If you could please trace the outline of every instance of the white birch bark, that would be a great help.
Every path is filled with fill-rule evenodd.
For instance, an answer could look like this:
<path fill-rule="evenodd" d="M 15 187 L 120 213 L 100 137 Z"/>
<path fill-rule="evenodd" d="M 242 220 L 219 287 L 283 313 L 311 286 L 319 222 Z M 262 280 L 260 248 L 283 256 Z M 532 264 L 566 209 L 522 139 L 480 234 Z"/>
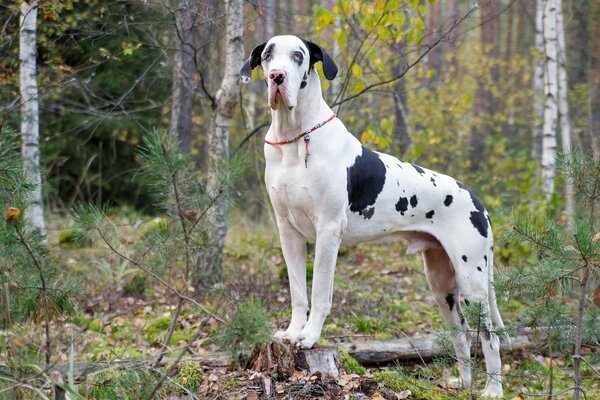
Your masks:
<path fill-rule="evenodd" d="M 541 94 L 544 93 L 544 28 L 543 23 L 544 5 L 547 0 L 536 0 L 535 27 L 535 59 L 533 80 L 534 92 L 535 93 L 533 109 L 536 122 L 532 134 L 532 147 L 531 155 L 534 160 L 539 160 L 541 156 L 541 146 L 543 134 L 544 112 L 544 98 Z"/>
<path fill-rule="evenodd" d="M 37 0 L 23 1 L 20 10 L 20 46 L 19 50 L 20 72 L 21 118 L 22 153 L 25 171 L 31 181 L 35 186 L 30 195 L 30 203 L 25 212 L 25 220 L 28 225 L 38 229 L 45 235 L 45 228 L 43 210 L 42 183 L 40 165 L 39 136 L 39 114 L 36 57 L 36 27 L 38 4 Z"/>
<path fill-rule="evenodd" d="M 558 108 L 561 131 L 561 138 L 562 150 L 565 155 L 569 157 L 571 150 L 571 131 L 570 116 L 568 100 L 568 85 L 565 38 L 564 24 L 561 0 L 557 0 L 557 28 L 558 50 Z M 565 185 L 565 214 L 570 223 L 574 214 L 574 192 L 573 181 L 567 173 Z"/>
<path fill-rule="evenodd" d="M 244 55 L 243 36 L 243 0 L 227 0 L 226 4 L 227 22 L 226 27 L 224 76 L 221 86 L 216 95 L 216 106 L 211 125 L 211 129 L 208 140 L 208 167 L 207 192 L 211 198 L 217 199 L 207 214 L 207 225 L 210 229 L 206 255 L 200 258 L 194 280 L 195 287 L 209 286 L 222 280 L 222 255 L 227 227 L 228 209 L 225 192 L 227 188 L 223 187 L 224 175 L 228 173 L 225 169 L 229 167 L 229 131 L 233 115 L 238 106 L 241 85 L 239 77 L 239 70 L 242 64 Z"/>
<path fill-rule="evenodd" d="M 544 46 L 545 60 L 544 83 L 544 118 L 542 148 L 542 186 L 544 193 L 548 196 L 552 195 L 554 191 L 555 167 L 556 152 L 557 142 L 556 138 L 558 114 L 557 95 L 558 95 L 557 50 L 557 0 L 546 0 L 544 6 Z"/>

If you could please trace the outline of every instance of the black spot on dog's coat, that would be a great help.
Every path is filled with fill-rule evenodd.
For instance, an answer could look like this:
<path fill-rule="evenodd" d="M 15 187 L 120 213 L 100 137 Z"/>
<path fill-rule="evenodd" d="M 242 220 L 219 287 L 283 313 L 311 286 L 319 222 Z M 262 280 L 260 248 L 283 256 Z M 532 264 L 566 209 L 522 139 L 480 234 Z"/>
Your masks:
<path fill-rule="evenodd" d="M 488 263 L 487 255 L 484 255 L 483 257 L 486 265 L 487 267 Z"/>
<path fill-rule="evenodd" d="M 398 201 L 395 206 L 396 210 L 397 211 L 401 213 L 401 215 L 404 215 L 404 211 L 405 213 L 408 209 L 408 199 L 405 197 L 400 197 Z"/>
<path fill-rule="evenodd" d="M 359 215 L 363 216 L 366 219 L 371 219 L 374 213 L 375 209 L 374 207 L 369 207 L 365 209 L 360 211 L 359 210 Z"/>
<path fill-rule="evenodd" d="M 412 195 L 410 199 L 410 204 L 412 208 L 414 208 L 416 207 L 418 203 L 418 199 L 416 195 Z"/>
<path fill-rule="evenodd" d="M 480 271 L 482 271 L 482 268 L 479 266 L 477 266 L 477 270 Z"/>
<path fill-rule="evenodd" d="M 304 89 L 307 85 L 307 81 L 305 80 L 304 80 L 301 82 L 300 89 Z"/>
<path fill-rule="evenodd" d="M 468 259 L 466 255 L 464 255 L 463 254 L 462 259 L 465 263 L 466 261 L 467 263 Z"/>
<path fill-rule="evenodd" d="M 347 169 L 347 188 L 349 205 L 351 212 L 363 212 L 368 207 L 373 205 L 383 188 L 386 177 L 386 170 L 384 164 L 376 153 L 367 149 L 363 145 L 361 154 L 357 156 L 353 165 Z"/>
<path fill-rule="evenodd" d="M 488 221 L 485 215 L 485 210 L 482 204 L 479 200 L 473 193 L 469 191 L 472 201 L 477 211 L 472 211 L 470 214 L 470 220 L 472 224 L 478 231 L 482 236 L 487 238 L 489 225 Z"/>
<path fill-rule="evenodd" d="M 417 165 L 411 163 L 411 164 L 416 171 L 421 175 L 424 175 L 425 173 L 424 169 Z"/>
<path fill-rule="evenodd" d="M 447 195 L 444 201 L 444 205 L 447 207 L 451 205 L 453 201 L 453 196 L 451 195 Z"/>
<path fill-rule="evenodd" d="M 455 303 L 454 297 L 451 293 L 446 296 L 446 301 L 449 307 L 450 311 L 452 311 L 454 307 Z"/>
<path fill-rule="evenodd" d="M 430 182 L 432 182 L 433 186 L 436 187 L 437 187 L 435 179 L 432 177 L 431 179 L 430 177 Z"/>
<path fill-rule="evenodd" d="M 427 219 L 432 219 L 434 214 L 435 214 L 435 211 L 433 210 L 430 211 L 425 214 L 425 215 Z"/>

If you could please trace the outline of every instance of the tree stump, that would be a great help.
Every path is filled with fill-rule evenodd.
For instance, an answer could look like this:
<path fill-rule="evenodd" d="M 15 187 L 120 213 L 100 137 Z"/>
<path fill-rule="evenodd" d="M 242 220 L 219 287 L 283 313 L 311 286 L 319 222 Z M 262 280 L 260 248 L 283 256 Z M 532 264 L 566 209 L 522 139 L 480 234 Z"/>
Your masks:
<path fill-rule="evenodd" d="M 298 350 L 294 345 L 276 342 L 272 342 L 267 344 L 259 346 L 255 349 L 248 362 L 245 368 L 258 372 L 266 372 L 271 374 L 276 373 L 278 379 L 285 379 L 291 376 L 295 370 L 306 370 L 310 376 L 318 372 L 324 375 L 328 375 L 336 377 L 339 375 L 338 348 L 334 347 L 316 347 L 312 349 Z"/>
<path fill-rule="evenodd" d="M 298 365 L 302 368 L 308 371 L 310 375 L 319 372 L 324 375 L 330 375 L 336 377 L 339 375 L 338 349 L 335 347 L 328 346 L 324 347 L 316 347 L 312 349 L 299 350 L 298 355 Z"/>

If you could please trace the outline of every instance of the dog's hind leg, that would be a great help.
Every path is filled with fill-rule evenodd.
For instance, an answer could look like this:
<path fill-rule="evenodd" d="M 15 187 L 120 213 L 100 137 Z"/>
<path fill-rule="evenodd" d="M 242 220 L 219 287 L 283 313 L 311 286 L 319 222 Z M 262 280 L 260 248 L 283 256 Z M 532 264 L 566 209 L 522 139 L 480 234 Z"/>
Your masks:
<path fill-rule="evenodd" d="M 274 338 L 281 340 L 289 340 L 293 343 L 297 343 L 301 332 L 305 325 L 307 320 L 308 304 L 306 280 L 306 259 L 307 255 L 306 240 L 299 232 L 286 221 L 277 220 L 278 224 L 283 255 L 286 263 L 289 281 L 292 310 L 292 317 L 288 328 L 284 331 L 279 331 L 275 333 Z"/>
<path fill-rule="evenodd" d="M 481 397 L 502 397 L 503 395 L 501 372 L 501 361 L 499 351 L 500 339 L 494 330 L 490 316 L 490 308 L 487 301 L 482 301 L 480 315 L 481 320 L 480 329 L 480 336 L 483 354 L 485 359 L 487 376 L 486 385 Z"/>
<path fill-rule="evenodd" d="M 433 293 L 434 297 L 440 308 L 444 319 L 449 323 L 455 326 L 456 330 L 453 334 L 452 340 L 459 366 L 460 375 L 463 386 L 467 387 L 471 386 L 470 338 L 468 335 L 468 328 L 460 307 L 460 293 L 456 282 L 454 269 L 446 252 L 444 249 L 428 249 L 423 253 L 425 264 L 425 271 L 428 282 Z"/>

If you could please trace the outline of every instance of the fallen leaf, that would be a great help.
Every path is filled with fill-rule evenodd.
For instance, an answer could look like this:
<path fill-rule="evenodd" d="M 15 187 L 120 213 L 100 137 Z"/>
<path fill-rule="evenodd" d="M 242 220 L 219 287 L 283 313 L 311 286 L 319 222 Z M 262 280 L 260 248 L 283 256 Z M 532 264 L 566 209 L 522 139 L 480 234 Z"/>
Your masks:
<path fill-rule="evenodd" d="M 259 398 L 257 392 L 253 391 L 249 391 L 246 396 L 246 400 L 258 400 Z"/>
<path fill-rule="evenodd" d="M 282 384 L 278 384 L 275 386 L 275 390 L 277 394 L 281 394 L 285 392 L 284 386 Z"/>
<path fill-rule="evenodd" d="M 403 390 L 403 391 L 397 394 L 397 399 L 400 400 L 408 398 L 412 393 L 411 391 L 407 389 L 408 390 Z"/>
<path fill-rule="evenodd" d="M 211 373 L 208 378 L 208 380 L 212 382 L 216 382 L 218 380 L 218 376 L 216 375 L 217 374 Z"/>

